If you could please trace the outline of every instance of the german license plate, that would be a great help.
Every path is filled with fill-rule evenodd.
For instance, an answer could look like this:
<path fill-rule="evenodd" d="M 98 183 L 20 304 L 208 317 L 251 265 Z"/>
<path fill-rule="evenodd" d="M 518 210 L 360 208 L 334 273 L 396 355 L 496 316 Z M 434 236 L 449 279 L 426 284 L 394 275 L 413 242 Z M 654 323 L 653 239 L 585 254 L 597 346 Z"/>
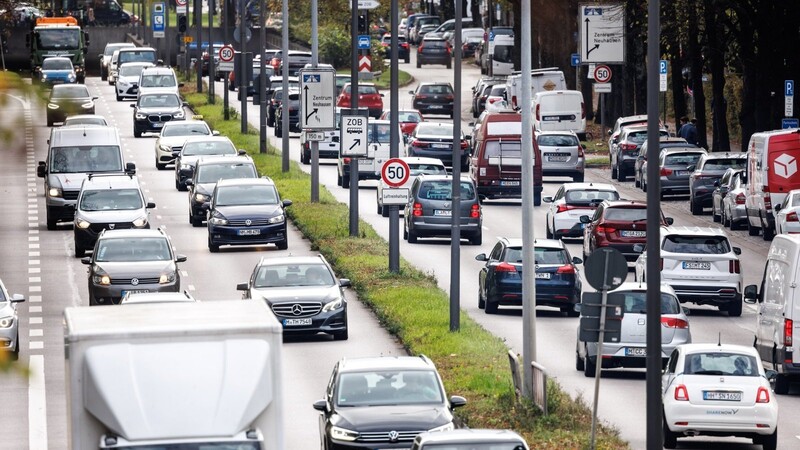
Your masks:
<path fill-rule="evenodd" d="M 700 270 L 710 270 L 711 266 L 710 262 L 696 262 L 684 261 L 682 264 L 683 269 Z"/>
<path fill-rule="evenodd" d="M 127 294 L 125 293 L 136 294 L 145 293 L 149 293 L 149 290 L 147 289 L 143 289 L 145 290 L 125 290 L 121 291 L 121 297 L 123 297 Z"/>
<path fill-rule="evenodd" d="M 550 155 L 552 156 L 547 156 L 549 162 L 564 162 L 568 161 L 569 157 L 569 155 Z"/>
<path fill-rule="evenodd" d="M 501 181 L 500 185 L 503 186 L 520 186 L 520 181 Z"/>
<path fill-rule="evenodd" d="M 677 171 L 674 173 L 678 176 L 687 176 L 691 173 L 688 171 Z"/>
<path fill-rule="evenodd" d="M 155 128 L 159 128 L 163 127 L 163 123 L 159 122 L 156 122 L 151 125 Z"/>
<path fill-rule="evenodd" d="M 260 235 L 261 231 L 260 229 L 242 229 L 238 230 L 238 235 L 241 236 L 253 236 Z"/>
<path fill-rule="evenodd" d="M 443 107 L 443 105 L 429 105 L 429 108 L 432 109 L 442 109 Z"/>
<path fill-rule="evenodd" d="M 545 121 L 558 121 L 560 120 L 560 116 L 543 116 L 542 120 Z"/>
<path fill-rule="evenodd" d="M 432 144 L 432 148 L 449 148 L 452 146 L 449 144 L 438 144 L 434 143 L 436 144 Z"/>
<path fill-rule="evenodd" d="M 547 272 L 543 273 L 535 273 L 535 278 L 538 279 L 550 279 L 551 277 L 551 273 Z"/>
<path fill-rule="evenodd" d="M 286 326 L 296 326 L 311 325 L 312 323 L 312 319 L 310 318 L 302 318 L 298 319 L 284 319 L 283 321 L 283 325 Z"/>
<path fill-rule="evenodd" d="M 646 348 L 632 347 L 626 347 L 625 350 L 625 355 L 628 356 L 640 356 L 644 357 L 647 353 Z"/>
<path fill-rule="evenodd" d="M 452 211 L 450 210 L 434 210 L 434 216 L 438 216 L 451 217 L 452 215 Z"/>
<path fill-rule="evenodd" d="M 632 230 L 621 230 L 620 234 L 624 237 L 645 237 L 646 235 L 646 231 Z"/>
<path fill-rule="evenodd" d="M 742 392 L 720 391 L 703 391 L 703 396 L 704 400 L 734 401 L 741 401 L 742 397 Z"/>

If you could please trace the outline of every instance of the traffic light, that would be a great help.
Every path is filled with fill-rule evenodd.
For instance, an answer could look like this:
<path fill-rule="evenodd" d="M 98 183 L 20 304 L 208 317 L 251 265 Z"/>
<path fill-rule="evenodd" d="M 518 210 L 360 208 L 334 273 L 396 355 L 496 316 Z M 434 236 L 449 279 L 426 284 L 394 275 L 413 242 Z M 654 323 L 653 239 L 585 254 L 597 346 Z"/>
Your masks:
<path fill-rule="evenodd" d="M 365 15 L 359 15 L 358 18 L 358 29 L 359 33 L 367 33 L 368 31 L 367 19 Z"/>
<path fill-rule="evenodd" d="M 185 15 L 179 15 L 178 18 L 178 31 L 181 33 L 185 33 L 187 30 L 187 16 Z"/>

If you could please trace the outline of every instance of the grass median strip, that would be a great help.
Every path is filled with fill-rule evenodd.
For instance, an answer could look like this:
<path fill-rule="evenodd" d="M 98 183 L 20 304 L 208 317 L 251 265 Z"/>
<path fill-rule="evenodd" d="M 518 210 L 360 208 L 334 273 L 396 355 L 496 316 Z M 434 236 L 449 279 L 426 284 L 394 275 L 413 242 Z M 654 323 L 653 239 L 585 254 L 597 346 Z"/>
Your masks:
<path fill-rule="evenodd" d="M 444 380 L 449 393 L 466 397 L 469 404 L 456 412 L 466 426 L 473 428 L 503 428 L 514 429 L 525 437 L 533 449 L 587 449 L 592 416 L 581 399 L 573 400 L 551 379 L 548 388 L 548 416 L 543 416 L 529 403 L 515 403 L 506 353 L 508 349 L 502 340 L 488 332 L 462 311 L 460 332 L 449 333 L 449 295 L 438 287 L 434 277 L 419 270 L 402 260 L 400 274 L 388 272 L 388 243 L 367 223 L 359 221 L 360 237 L 349 237 L 348 206 L 337 201 L 324 186 L 320 187 L 320 203 L 310 203 L 310 177 L 293 161 L 287 173 L 281 172 L 281 157 L 271 146 L 267 154 L 258 154 L 258 131 L 250 126 L 251 134 L 241 135 L 239 120 L 223 121 L 222 101 L 208 106 L 206 94 L 194 94 L 184 87 L 184 95 L 197 114 L 201 114 L 211 127 L 232 140 L 237 148 L 246 148 L 254 159 L 261 173 L 271 176 L 278 186 L 281 196 L 295 202 L 286 212 L 315 249 L 325 255 L 340 276 L 350 278 L 360 300 L 372 308 L 384 327 L 398 338 L 411 354 L 426 354 L 434 361 Z M 627 448 L 627 444 L 619 438 L 616 431 L 608 427 L 601 427 L 597 447 L 607 449 Z M 565 356 L 572 358 L 574 349 L 567 343 L 563 349 Z"/>

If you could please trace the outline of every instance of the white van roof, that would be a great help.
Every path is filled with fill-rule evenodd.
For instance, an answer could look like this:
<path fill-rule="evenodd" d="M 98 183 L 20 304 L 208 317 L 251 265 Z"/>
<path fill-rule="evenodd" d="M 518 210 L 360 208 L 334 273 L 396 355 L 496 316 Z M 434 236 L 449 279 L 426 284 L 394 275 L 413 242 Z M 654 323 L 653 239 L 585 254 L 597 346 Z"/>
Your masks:
<path fill-rule="evenodd" d="M 772 259 L 786 262 L 786 263 L 791 265 L 797 258 L 800 253 L 800 235 L 792 234 L 777 234 L 774 238 L 770 246 L 768 254 L 768 260 Z"/>

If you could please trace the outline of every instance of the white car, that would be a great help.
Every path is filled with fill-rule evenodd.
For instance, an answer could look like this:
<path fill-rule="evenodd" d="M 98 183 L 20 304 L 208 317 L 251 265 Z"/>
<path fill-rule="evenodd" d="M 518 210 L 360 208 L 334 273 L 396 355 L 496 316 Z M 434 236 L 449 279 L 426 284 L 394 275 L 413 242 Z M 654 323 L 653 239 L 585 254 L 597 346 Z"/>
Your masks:
<path fill-rule="evenodd" d="M 173 163 L 175 159 L 172 152 L 181 150 L 187 138 L 198 136 L 204 136 L 217 135 L 220 133 L 211 130 L 206 122 L 201 120 L 182 120 L 178 121 L 171 121 L 165 122 L 158 138 L 155 143 L 155 165 L 158 170 L 162 170 L 166 169 L 167 164 Z"/>
<path fill-rule="evenodd" d="M 795 234 L 800 233 L 800 220 L 797 213 L 800 213 L 800 189 L 796 189 L 790 191 L 783 202 L 775 206 L 776 215 L 775 219 L 776 225 L 776 232 L 779 234 Z"/>
<path fill-rule="evenodd" d="M 621 196 L 612 184 L 580 182 L 582 183 L 564 183 L 552 197 L 544 197 L 542 201 L 549 204 L 546 216 L 546 234 L 548 239 L 558 239 L 566 237 L 582 238 L 584 225 L 579 218 L 584 215 L 591 215 L 593 211 L 602 200 L 619 200 Z"/>
<path fill-rule="evenodd" d="M 409 189 L 417 176 L 421 174 L 432 175 L 443 175 L 447 174 L 447 170 L 444 164 L 441 160 L 435 158 L 419 157 L 404 157 L 399 158 L 408 164 L 410 172 L 409 178 L 407 182 L 398 188 Z M 390 188 L 381 179 L 377 186 L 377 193 L 376 197 L 377 207 L 377 213 L 385 217 L 389 217 L 389 209 L 383 207 L 383 191 Z M 401 204 L 400 212 L 402 215 L 403 209 Z"/>
<path fill-rule="evenodd" d="M 139 91 L 139 82 L 142 71 L 146 68 L 153 67 L 153 63 L 141 62 L 131 62 L 121 65 L 118 69 L 115 84 L 116 101 L 121 101 L 126 98 L 137 98 Z"/>
<path fill-rule="evenodd" d="M 678 437 L 692 437 L 700 435 L 723 436 L 734 436 L 752 438 L 755 445 L 761 444 L 764 450 L 775 450 L 777 446 L 778 405 L 757 352 L 751 347 L 712 343 L 680 345 L 673 350 L 662 378 L 663 405 L 664 409 L 663 444 L 666 449 L 676 449 Z"/>
<path fill-rule="evenodd" d="M 742 308 L 743 278 L 741 272 L 741 266 L 738 256 L 741 252 L 740 248 L 732 246 L 724 230 L 717 227 L 699 227 L 672 226 L 661 228 L 661 281 L 672 286 L 682 303 L 687 302 L 716 306 L 723 311 L 727 311 L 729 316 L 736 317 L 741 316 Z M 646 281 L 646 268 L 647 252 L 642 252 L 635 264 L 635 280 Z"/>

